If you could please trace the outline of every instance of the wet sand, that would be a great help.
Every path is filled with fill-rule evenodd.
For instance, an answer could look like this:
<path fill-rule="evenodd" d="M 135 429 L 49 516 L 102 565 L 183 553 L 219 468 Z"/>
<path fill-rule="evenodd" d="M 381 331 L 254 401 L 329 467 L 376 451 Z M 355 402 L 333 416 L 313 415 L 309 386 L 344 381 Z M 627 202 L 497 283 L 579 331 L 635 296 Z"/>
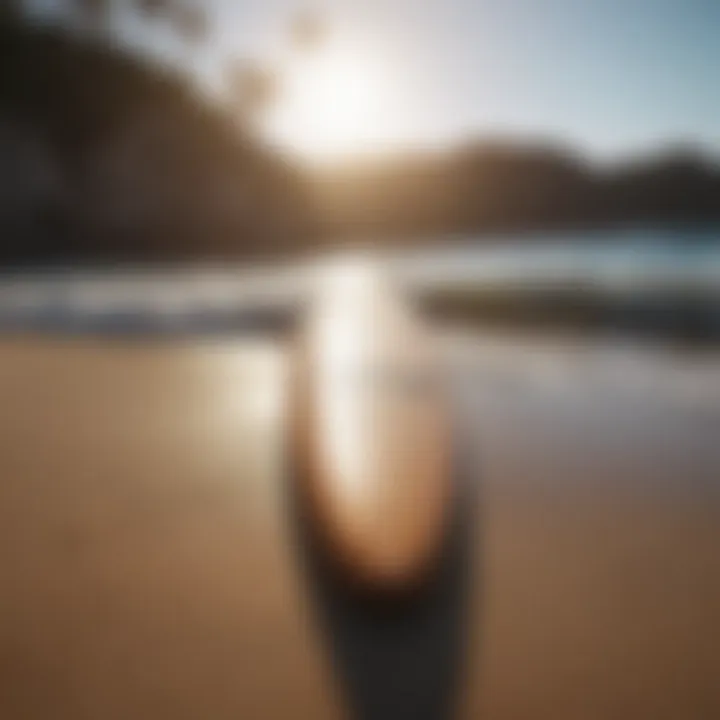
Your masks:
<path fill-rule="evenodd" d="M 606 345 L 473 340 L 459 353 L 466 364 L 458 384 L 467 422 L 477 433 L 476 460 L 480 482 L 484 568 L 482 621 L 474 633 L 475 657 L 467 702 L 470 717 L 502 720 L 561 719 L 642 719 L 711 718 L 720 716 L 720 553 L 720 367 L 717 356 L 693 356 Z"/>
<path fill-rule="evenodd" d="M 341 716 L 322 642 L 311 620 L 285 513 L 283 458 L 285 359 L 282 346 L 269 341 L 157 342 L 58 341 L 18 338 L 0 343 L 0 718 L 49 718 L 332 718 Z M 720 568 L 720 403 L 714 395 L 717 362 L 550 343 L 521 346 L 515 341 L 466 336 L 445 338 L 458 412 L 475 443 L 473 464 L 480 491 L 474 630 L 464 707 L 467 716 L 494 720 L 567 719 L 711 718 L 720 716 Z"/>

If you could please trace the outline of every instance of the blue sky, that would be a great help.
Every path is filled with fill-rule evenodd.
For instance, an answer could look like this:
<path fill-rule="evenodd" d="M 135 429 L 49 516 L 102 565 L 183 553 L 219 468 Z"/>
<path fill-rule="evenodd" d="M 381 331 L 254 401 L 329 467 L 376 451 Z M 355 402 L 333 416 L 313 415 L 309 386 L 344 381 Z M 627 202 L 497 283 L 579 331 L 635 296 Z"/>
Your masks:
<path fill-rule="evenodd" d="M 720 0 L 325 0 L 323 6 L 335 33 L 366 40 L 371 52 L 386 53 L 403 101 L 403 118 L 393 129 L 397 142 L 430 143 L 450 141 L 473 134 L 495 133 L 552 136 L 601 156 L 642 151 L 664 142 L 700 141 L 720 151 Z M 224 11 L 249 18 L 247 27 L 273 27 L 294 4 L 280 0 L 252 3 L 226 0 Z"/>
<path fill-rule="evenodd" d="M 392 122 L 386 123 L 376 138 L 386 145 L 443 144 L 486 133 L 543 137 L 564 141 L 600 158 L 651 149 L 667 142 L 697 141 L 720 153 L 720 0 L 316 0 L 315 5 L 327 18 L 330 35 L 337 45 L 349 44 L 385 69 L 394 103 Z M 303 4 L 293 0 L 206 0 L 215 9 L 216 34 L 209 48 L 191 62 L 207 76 L 227 54 L 276 58 L 281 55 L 289 17 Z M 130 24 L 131 39 L 173 53 L 172 40 Z"/>

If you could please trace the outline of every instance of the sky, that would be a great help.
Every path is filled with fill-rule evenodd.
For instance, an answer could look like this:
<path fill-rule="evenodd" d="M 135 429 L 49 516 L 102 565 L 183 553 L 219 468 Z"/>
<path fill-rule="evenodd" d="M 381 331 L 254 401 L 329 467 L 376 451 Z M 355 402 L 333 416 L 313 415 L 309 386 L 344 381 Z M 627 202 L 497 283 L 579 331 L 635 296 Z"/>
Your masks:
<path fill-rule="evenodd" d="M 170 38 L 132 23 L 125 28 L 130 41 L 182 59 L 207 82 L 217 78 L 217 70 L 228 56 L 257 58 L 280 69 L 289 89 L 268 125 L 280 142 L 310 152 L 324 150 L 337 154 L 366 150 L 452 144 L 478 136 L 493 135 L 544 138 L 569 144 L 599 159 L 649 151 L 664 144 L 694 142 L 720 153 L 720 0 L 317 0 L 311 5 L 323 15 L 329 36 L 314 59 L 292 51 L 288 42 L 288 22 L 305 4 L 296 0 L 205 0 L 213 12 L 214 33 L 207 47 L 191 55 L 174 47 Z"/>

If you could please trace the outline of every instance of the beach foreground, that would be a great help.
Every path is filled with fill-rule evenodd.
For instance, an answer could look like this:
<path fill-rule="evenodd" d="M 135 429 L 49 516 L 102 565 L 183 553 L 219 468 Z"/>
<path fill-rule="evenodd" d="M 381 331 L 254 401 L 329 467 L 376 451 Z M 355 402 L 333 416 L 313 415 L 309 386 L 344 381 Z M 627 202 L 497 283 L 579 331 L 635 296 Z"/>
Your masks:
<path fill-rule="evenodd" d="M 244 340 L 136 342 L 15 337 L 0 342 L 0 459 L 0 716 L 7 720 L 45 718 L 331 718 L 343 716 L 323 639 L 311 618 L 286 512 L 285 402 L 286 354 L 281 342 Z M 720 715 L 717 644 L 720 623 L 720 442 L 719 358 L 561 341 L 519 339 L 462 332 L 442 336 L 456 411 L 472 442 L 472 474 L 480 485 L 473 628 L 463 710 L 470 717 L 490 720 L 711 718 Z"/>

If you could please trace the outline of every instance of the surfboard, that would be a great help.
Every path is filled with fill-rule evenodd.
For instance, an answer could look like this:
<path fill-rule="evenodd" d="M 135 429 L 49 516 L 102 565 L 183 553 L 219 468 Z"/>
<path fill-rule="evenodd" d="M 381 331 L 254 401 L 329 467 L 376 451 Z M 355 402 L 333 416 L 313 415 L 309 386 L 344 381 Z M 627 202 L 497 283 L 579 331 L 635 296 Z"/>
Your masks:
<path fill-rule="evenodd" d="M 400 588 L 416 582 L 429 572 L 442 544 L 451 496 L 449 421 L 442 380 L 431 334 L 401 296 L 375 271 L 358 269 L 344 272 L 319 285 L 299 331 L 293 354 L 291 417 L 292 445 L 300 490 L 312 520 L 330 557 L 360 582 L 370 587 Z"/>

